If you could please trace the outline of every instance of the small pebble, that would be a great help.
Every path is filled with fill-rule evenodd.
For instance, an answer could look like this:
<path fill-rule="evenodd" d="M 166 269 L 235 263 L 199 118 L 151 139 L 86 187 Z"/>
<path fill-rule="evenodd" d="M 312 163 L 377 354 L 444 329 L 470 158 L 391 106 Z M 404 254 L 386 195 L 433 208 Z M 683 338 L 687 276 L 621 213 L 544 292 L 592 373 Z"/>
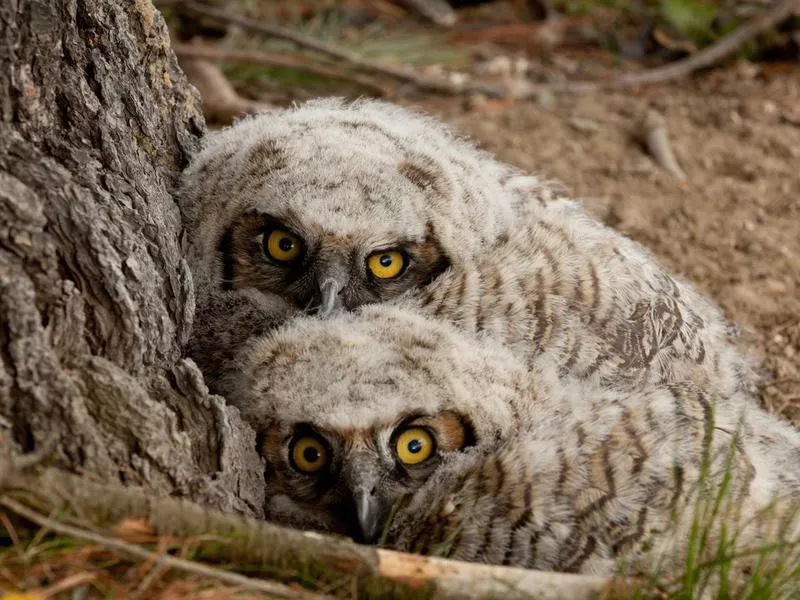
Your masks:
<path fill-rule="evenodd" d="M 592 132 L 600 130 L 600 124 L 590 119 L 579 117 L 573 117 L 568 121 L 571 126 L 575 129 L 579 131 L 588 132 Z"/>
<path fill-rule="evenodd" d="M 535 99 L 536 103 L 543 108 L 547 109 L 552 108 L 555 104 L 555 97 L 553 93 L 546 90 L 542 90 L 536 94 Z"/>

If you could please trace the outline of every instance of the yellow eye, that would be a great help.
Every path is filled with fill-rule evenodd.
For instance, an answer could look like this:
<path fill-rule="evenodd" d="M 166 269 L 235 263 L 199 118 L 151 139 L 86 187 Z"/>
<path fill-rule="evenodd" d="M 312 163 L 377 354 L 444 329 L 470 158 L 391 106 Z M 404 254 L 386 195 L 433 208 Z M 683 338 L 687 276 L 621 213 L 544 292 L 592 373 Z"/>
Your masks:
<path fill-rule="evenodd" d="M 384 251 L 382 252 L 376 252 L 368 257 L 367 265 L 372 275 L 379 279 L 390 279 L 399 276 L 403 271 L 406 264 L 406 259 L 403 253 L 399 251 Z"/>
<path fill-rule="evenodd" d="M 291 451 L 291 455 L 292 463 L 298 471 L 305 473 L 314 473 L 320 470 L 328 464 L 329 456 L 327 448 L 318 438 L 311 436 L 307 436 L 298 439 L 294 442 Z"/>
<path fill-rule="evenodd" d="M 268 255 L 277 262 L 288 262 L 298 257 L 302 249 L 302 242 L 297 236 L 287 231 L 279 229 L 275 229 L 265 234 L 265 249 Z"/>
<path fill-rule="evenodd" d="M 426 460 L 432 455 L 435 448 L 435 443 L 429 432 L 425 429 L 418 427 L 413 427 L 404 431 L 397 437 L 395 449 L 397 456 L 402 463 L 409 465 L 416 465 Z"/>

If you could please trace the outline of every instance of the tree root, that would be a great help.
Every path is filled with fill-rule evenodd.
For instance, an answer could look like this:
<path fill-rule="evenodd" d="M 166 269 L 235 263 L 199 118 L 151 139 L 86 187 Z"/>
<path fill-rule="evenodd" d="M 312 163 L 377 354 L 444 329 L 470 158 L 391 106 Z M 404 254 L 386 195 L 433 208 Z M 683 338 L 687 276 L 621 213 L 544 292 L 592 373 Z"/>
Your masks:
<path fill-rule="evenodd" d="M 180 64 L 188 79 L 199 91 L 203 101 L 204 114 L 209 121 L 228 123 L 235 118 L 273 108 L 269 105 L 244 98 L 238 94 L 216 64 L 200 57 L 186 56 L 181 60 Z"/>

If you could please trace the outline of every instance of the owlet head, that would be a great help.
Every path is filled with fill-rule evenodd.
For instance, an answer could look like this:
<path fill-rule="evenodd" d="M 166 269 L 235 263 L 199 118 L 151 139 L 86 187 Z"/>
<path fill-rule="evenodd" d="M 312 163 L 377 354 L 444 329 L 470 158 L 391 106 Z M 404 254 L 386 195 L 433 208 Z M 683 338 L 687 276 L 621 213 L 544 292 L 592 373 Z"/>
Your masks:
<path fill-rule="evenodd" d="M 448 410 L 432 414 L 403 412 L 391 421 L 370 423 L 368 427 L 352 429 L 326 428 L 312 420 L 297 422 L 277 421 L 261 432 L 259 450 L 267 460 L 268 502 L 267 508 L 270 518 L 281 522 L 345 533 L 362 542 L 373 542 L 378 538 L 393 505 L 420 487 L 447 457 L 473 446 L 475 441 L 472 424 L 462 415 Z"/>
<path fill-rule="evenodd" d="M 507 228 L 513 217 L 515 194 L 502 185 L 515 171 L 482 153 L 435 120 L 384 102 L 362 101 L 347 105 L 339 100 L 314 101 L 297 108 L 264 113 L 207 137 L 204 148 L 185 171 L 179 196 L 189 242 L 188 256 L 195 276 L 200 303 L 205 290 L 251 288 L 278 294 L 302 309 L 315 308 L 327 314 L 337 307 L 352 308 L 363 304 L 383 301 L 427 284 L 452 265 L 467 263 L 483 253 Z"/>
<path fill-rule="evenodd" d="M 267 461 L 267 513 L 271 519 L 297 526 L 345 532 L 365 541 L 375 540 L 393 506 L 413 493 L 444 464 L 472 448 L 479 450 L 506 437 L 518 421 L 516 415 L 534 400 L 528 391 L 526 370 L 503 348 L 464 336 L 454 328 L 390 305 L 375 305 L 323 321 L 313 318 L 297 318 L 270 336 L 254 341 L 240 353 L 243 367 L 228 380 L 226 394 L 259 433 L 259 449 Z"/>

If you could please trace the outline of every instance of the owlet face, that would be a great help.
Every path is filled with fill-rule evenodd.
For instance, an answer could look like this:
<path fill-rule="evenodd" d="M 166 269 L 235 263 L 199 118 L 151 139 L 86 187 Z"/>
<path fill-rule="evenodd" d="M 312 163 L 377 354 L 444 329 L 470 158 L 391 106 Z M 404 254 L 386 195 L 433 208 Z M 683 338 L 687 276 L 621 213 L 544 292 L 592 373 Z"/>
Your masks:
<path fill-rule="evenodd" d="M 347 533 L 365 542 L 379 538 L 383 524 L 395 505 L 411 495 L 441 467 L 466 452 L 479 451 L 505 437 L 519 423 L 519 414 L 534 402 L 525 369 L 504 348 L 463 336 L 454 328 L 391 305 L 374 305 L 324 320 L 308 317 L 294 319 L 272 334 L 249 343 L 239 354 L 240 368 L 224 382 L 225 392 L 259 434 L 259 450 L 266 460 L 267 500 L 266 513 L 271 520 L 300 527 Z"/>
<path fill-rule="evenodd" d="M 179 197 L 189 243 L 188 254 L 200 300 L 212 290 L 249 288 L 276 294 L 301 309 L 317 308 L 326 313 L 338 306 L 350 309 L 366 303 L 381 302 L 426 285 L 450 266 L 466 265 L 484 254 L 510 226 L 519 197 L 502 183 L 514 176 L 513 169 L 498 162 L 462 140 L 437 121 L 390 104 L 368 101 L 346 104 L 337 100 L 311 102 L 298 108 L 261 114 L 205 138 L 204 147 L 184 173 Z"/>
<path fill-rule="evenodd" d="M 261 432 L 259 449 L 268 462 L 266 477 L 271 490 L 281 490 L 270 498 L 270 515 L 275 520 L 344 533 L 359 541 L 372 542 L 378 539 L 392 507 L 405 496 L 417 490 L 447 457 L 474 444 L 473 428 L 465 416 L 451 411 L 444 411 L 433 414 L 400 412 L 392 421 L 372 423 L 368 426 L 344 430 L 322 426 L 311 421 L 294 422 L 280 421 Z"/>
<path fill-rule="evenodd" d="M 277 215 L 253 209 L 237 217 L 225 234 L 220 245 L 223 267 L 223 289 L 237 289 L 250 288 L 279 295 L 300 309 L 318 311 L 327 314 L 340 307 L 351 309 L 364 304 L 385 301 L 427 284 L 449 267 L 449 260 L 438 244 L 432 229 L 409 237 L 389 228 L 381 235 L 366 230 L 345 232 L 348 228 L 337 228 L 329 221 L 325 225 L 316 218 L 301 218 L 293 211 L 274 211 Z"/>

